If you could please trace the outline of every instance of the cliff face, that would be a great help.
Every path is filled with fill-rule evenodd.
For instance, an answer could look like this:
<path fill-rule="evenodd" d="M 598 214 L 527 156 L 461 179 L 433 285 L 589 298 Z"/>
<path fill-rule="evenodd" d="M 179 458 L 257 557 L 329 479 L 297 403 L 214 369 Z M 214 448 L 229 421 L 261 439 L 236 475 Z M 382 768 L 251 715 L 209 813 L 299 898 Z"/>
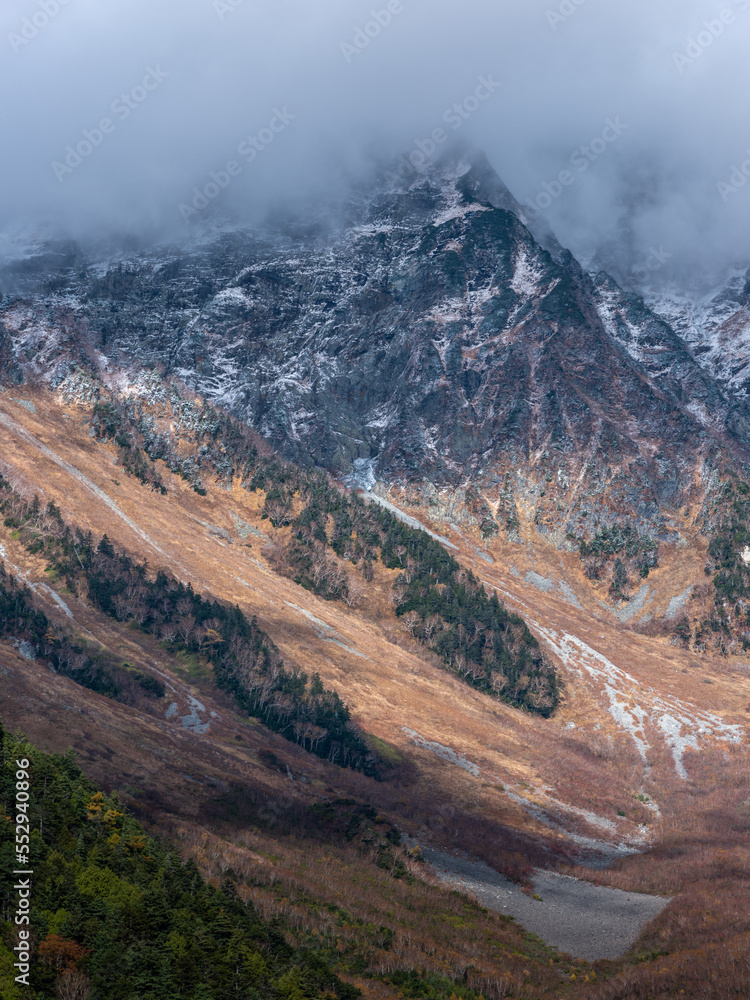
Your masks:
<path fill-rule="evenodd" d="M 747 455 L 750 425 L 745 407 L 705 370 L 673 329 L 604 273 L 593 280 L 541 225 L 523 221 L 523 212 L 483 158 L 440 163 L 424 175 L 390 174 L 372 189 L 353 195 L 336 232 L 296 220 L 256 233 L 225 232 L 185 248 L 163 248 L 96 263 L 72 252 L 37 255 L 37 268 L 45 273 L 46 291 L 4 300 L 3 317 L 16 363 L 55 384 L 76 364 L 107 373 L 157 365 L 250 423 L 286 456 L 304 464 L 317 464 L 372 488 L 376 480 L 477 490 L 482 517 L 531 505 L 539 530 L 576 533 L 591 528 L 596 517 L 627 516 L 659 529 L 684 502 L 705 460 L 719 451 Z M 34 270 L 34 257 L 24 267 L 24 281 Z"/>
<path fill-rule="evenodd" d="M 663 318 L 688 345 L 701 364 L 729 394 L 746 402 L 750 385 L 750 283 L 750 272 L 745 268 L 737 268 L 707 293 L 690 294 L 681 289 L 665 288 L 652 291 L 646 297 L 651 310 Z"/>

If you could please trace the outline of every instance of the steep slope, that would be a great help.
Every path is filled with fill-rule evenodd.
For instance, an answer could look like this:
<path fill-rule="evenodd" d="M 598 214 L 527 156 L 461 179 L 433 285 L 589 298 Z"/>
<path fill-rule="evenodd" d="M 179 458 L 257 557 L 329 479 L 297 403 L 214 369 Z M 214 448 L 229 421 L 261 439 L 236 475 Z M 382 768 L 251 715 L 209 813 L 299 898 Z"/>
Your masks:
<path fill-rule="evenodd" d="M 683 970 L 692 910 L 719 887 L 741 906 L 746 894 L 743 802 L 747 797 L 745 710 L 750 699 L 746 672 L 711 654 L 699 666 L 689 652 L 628 630 L 591 598 L 575 554 L 552 550 L 540 536 L 524 547 L 451 529 L 450 540 L 461 560 L 528 619 L 565 677 L 565 702 L 552 719 L 541 719 L 508 707 L 445 673 L 398 624 L 388 600 L 390 577 L 379 572 L 360 607 L 321 599 L 272 569 L 265 548 L 286 533 L 261 517 L 265 498 L 242 487 L 204 478 L 205 497 L 157 462 L 166 493 L 148 488 L 117 464 L 117 446 L 89 436 L 92 408 L 24 387 L 0 394 L 4 433 L 4 473 L 98 537 L 105 533 L 134 553 L 256 616 L 286 657 L 343 692 L 356 718 L 402 761 L 397 779 L 380 781 L 332 766 L 242 717 L 197 662 L 171 657 L 153 637 L 101 614 L 82 591 L 75 595 L 45 573 L 43 556 L 29 552 L 12 527 L 0 528 L 5 569 L 28 579 L 51 621 L 102 643 L 133 667 L 162 681 L 169 696 L 141 706 L 117 704 L 54 674 L 6 641 L 0 643 L 2 714 L 34 738 L 61 751 L 72 741 L 88 771 L 108 789 L 119 787 L 148 821 L 172 829 L 204 866 L 221 875 L 216 858 L 246 875 L 266 914 L 293 915 L 305 927 L 304 906 L 311 890 L 333 906 L 336 892 L 354 893 L 356 872 L 373 877 L 339 847 L 321 847 L 320 864 L 336 872 L 332 886 L 324 890 L 317 866 L 296 839 L 308 805 L 337 796 L 366 801 L 392 824 L 432 847 L 463 850 L 503 870 L 518 872 L 528 860 L 551 868 L 577 858 L 595 864 L 619 859 L 616 870 L 596 876 L 625 888 L 678 895 L 650 934 L 675 955 L 657 959 L 651 976 L 670 965 Z M 421 967 L 461 975 L 460 956 L 404 919 L 397 927 L 396 957 L 374 950 L 382 970 Z M 480 950 L 475 961 L 483 976 L 501 978 L 506 995 L 523 995 L 523 969 Z M 378 883 L 377 900 L 364 920 L 387 925 L 392 893 Z M 558 987 L 533 966 L 537 995 L 557 996 Z M 355 922 L 346 932 L 349 947 L 366 932 Z M 721 971 L 722 942 L 706 952 Z M 568 581 L 568 589 L 539 586 L 554 577 Z M 653 961 L 633 965 L 641 978 Z M 416 904 L 406 892 L 403 913 Z M 727 934 L 736 913 L 726 910 Z"/>
<path fill-rule="evenodd" d="M 592 534 L 598 515 L 610 519 L 624 508 L 657 533 L 688 497 L 688 485 L 719 449 L 746 456 L 748 425 L 743 403 L 728 397 L 669 327 L 603 275 L 595 284 L 549 234 L 537 233 L 549 249 L 543 249 L 519 218 L 517 205 L 484 161 L 453 158 L 420 175 L 390 173 L 371 189 L 357 191 L 345 206 L 336 232 L 297 219 L 256 233 L 226 233 L 182 249 L 161 248 L 110 260 L 69 259 L 54 271 L 43 253 L 34 258 L 47 281 L 47 294 L 4 300 L 4 348 L 27 373 L 58 384 L 76 363 L 104 373 L 158 365 L 260 431 L 282 453 L 300 463 L 318 465 L 366 484 L 426 480 L 438 486 L 480 485 L 491 510 L 506 492 L 505 476 L 520 474 L 510 497 L 537 503 L 540 523 L 559 537 Z M 554 505 L 539 502 L 550 478 L 560 485 Z M 585 504 L 573 484 L 585 481 Z"/>
<path fill-rule="evenodd" d="M 76 522 L 99 537 L 105 532 L 157 568 L 169 569 L 204 592 L 215 595 L 254 614 L 291 663 L 297 663 L 343 692 L 364 727 L 404 751 L 415 741 L 450 747 L 473 766 L 459 769 L 472 774 L 519 767 L 519 759 L 533 760 L 547 784 L 575 786 L 575 766 L 566 779 L 552 749 L 563 725 L 588 715 L 588 725 L 608 725 L 626 757 L 638 768 L 646 750 L 657 754 L 674 777 L 684 776 L 687 749 L 736 744 L 741 730 L 708 717 L 721 707 L 744 711 L 743 692 L 708 691 L 694 670 L 680 683 L 683 703 L 669 706 L 658 692 L 643 697 L 635 716 L 624 708 L 638 689 L 637 653 L 614 657 L 620 623 L 571 604 L 566 594 L 540 591 L 531 572 L 525 580 L 511 572 L 514 563 L 495 548 L 495 562 L 487 562 L 459 535 L 454 535 L 461 557 L 507 600 L 523 610 L 565 669 L 565 708 L 549 721 L 515 711 L 448 675 L 399 627 L 383 585 L 395 574 L 376 577 L 368 601 L 359 608 L 320 598 L 272 570 L 266 541 L 286 536 L 260 517 L 264 499 L 235 483 L 231 491 L 213 485 L 205 498 L 167 472 L 167 495 L 147 489 L 112 465 L 113 446 L 93 443 L 78 424 L 76 409 L 64 409 L 69 419 L 61 422 L 59 405 L 41 393 L 27 399 L 35 413 L 4 395 L 0 399 L 7 436 L 4 461 L 8 475 L 42 483 L 46 500 L 53 499 Z M 37 592 L 56 618 L 75 622 L 79 607 L 101 619 L 82 594 L 72 601 L 44 586 L 37 557 Z M 661 663 L 676 664 L 683 654 L 654 640 L 629 636 L 629 645 L 642 650 L 650 665 L 643 668 L 648 676 Z M 3 550 L 7 568 L 29 576 L 20 542 L 4 527 Z M 485 737 L 479 734 L 502 718 L 501 734 Z M 440 707 L 448 689 L 456 718 Z M 574 580 L 575 556 L 559 555 L 570 563 L 566 573 Z M 691 734 L 693 716 L 704 736 L 697 742 Z M 520 758 L 517 751 L 535 733 Z M 581 599 L 596 607 L 579 587 Z M 238 531 L 245 524 L 245 542 Z"/>
<path fill-rule="evenodd" d="M 695 357 L 705 369 L 728 393 L 741 400 L 747 399 L 750 374 L 747 369 L 750 349 L 750 312 L 748 308 L 748 273 L 746 269 L 737 269 L 726 281 L 707 293 L 697 296 L 676 288 L 655 290 L 646 295 L 646 299 L 651 309 L 668 323 L 690 347 Z"/>

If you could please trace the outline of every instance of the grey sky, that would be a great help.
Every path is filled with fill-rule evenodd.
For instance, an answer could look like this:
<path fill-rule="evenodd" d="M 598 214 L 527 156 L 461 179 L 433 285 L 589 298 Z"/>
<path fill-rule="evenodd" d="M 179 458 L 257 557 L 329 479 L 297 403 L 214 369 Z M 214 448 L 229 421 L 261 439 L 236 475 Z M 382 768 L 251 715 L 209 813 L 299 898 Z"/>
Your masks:
<path fill-rule="evenodd" d="M 289 194 L 322 196 L 381 156 L 411 151 L 437 127 L 481 146 L 518 199 L 540 203 L 562 241 L 581 254 L 615 237 L 628 267 L 637 267 L 653 246 L 674 254 L 667 268 L 750 262 L 750 183 L 732 168 L 750 160 L 750 0 L 461 0 L 381 0 L 366 2 L 279 0 L 66 0 L 5 0 L 0 15 L 4 155 L 0 159 L 0 223 L 7 227 L 51 221 L 75 234 L 113 230 L 189 232 L 179 210 L 233 159 L 240 170 L 220 196 L 226 208 L 251 214 Z M 482 76 L 502 83 L 476 110 L 471 98 Z M 614 139 L 601 139 L 608 118 L 626 125 Z M 459 129 L 444 114 L 457 102 L 464 107 Z M 626 219 L 632 234 L 627 252 L 618 226 Z"/>

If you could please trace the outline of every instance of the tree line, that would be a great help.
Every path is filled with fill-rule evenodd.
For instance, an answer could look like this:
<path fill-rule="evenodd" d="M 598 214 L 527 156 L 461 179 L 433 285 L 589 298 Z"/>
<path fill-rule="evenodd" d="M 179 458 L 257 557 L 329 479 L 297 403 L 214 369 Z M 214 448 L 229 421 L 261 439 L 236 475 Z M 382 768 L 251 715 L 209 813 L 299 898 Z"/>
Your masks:
<path fill-rule="evenodd" d="M 36 495 L 29 503 L 0 478 L 0 512 L 5 514 L 5 525 L 20 531 L 29 551 L 42 554 L 54 575 L 64 578 L 73 593 L 83 589 L 95 607 L 121 623 L 129 623 L 157 638 L 168 652 L 193 654 L 212 667 L 217 686 L 231 693 L 242 709 L 285 738 L 332 763 L 378 777 L 386 764 L 367 744 L 366 737 L 352 721 L 349 710 L 336 691 L 326 688 L 317 674 L 310 676 L 295 666 L 286 666 L 277 647 L 253 617 L 250 621 L 240 609 L 196 594 L 190 583 L 186 586 L 161 569 L 152 579 L 145 563 L 138 563 L 123 550 L 116 550 L 105 534 L 96 545 L 91 534 L 67 526 L 54 502 L 42 508 Z M 116 663 L 106 651 L 87 650 L 60 629 L 52 626 L 36 603 L 30 590 L 17 583 L 0 565 L 0 632 L 29 640 L 53 669 L 102 694 L 125 701 L 138 686 L 149 696 L 162 696 L 157 680 Z"/>
<path fill-rule="evenodd" d="M 400 572 L 394 583 L 395 612 L 415 638 L 435 653 L 446 668 L 467 683 L 514 706 L 547 716 L 556 709 L 560 695 L 559 678 L 521 617 L 508 612 L 497 599 L 436 540 L 424 531 L 407 526 L 389 511 L 334 483 L 323 470 L 302 468 L 275 456 L 254 431 L 226 413 L 185 399 L 171 383 L 163 388 L 163 399 L 151 405 L 109 394 L 94 410 L 92 425 L 99 440 L 127 441 L 131 452 L 143 453 L 151 463 L 160 459 L 203 493 L 210 478 L 227 487 L 239 481 L 246 490 L 264 493 L 263 514 L 275 528 L 290 527 L 290 540 L 274 546 L 270 554 L 276 566 L 302 586 L 326 599 L 351 602 L 353 583 L 341 564 L 352 564 L 366 586 L 373 578 L 375 561 Z"/>

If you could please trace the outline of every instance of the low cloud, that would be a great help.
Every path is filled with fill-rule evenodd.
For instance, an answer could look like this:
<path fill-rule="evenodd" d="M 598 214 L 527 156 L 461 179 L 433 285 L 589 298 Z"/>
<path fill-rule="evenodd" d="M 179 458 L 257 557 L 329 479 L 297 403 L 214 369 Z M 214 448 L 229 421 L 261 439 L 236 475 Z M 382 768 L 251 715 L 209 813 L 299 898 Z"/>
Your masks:
<path fill-rule="evenodd" d="M 518 199 L 546 213 L 561 240 L 585 259 L 604 246 L 620 257 L 620 271 L 686 281 L 750 259 L 750 186 L 748 179 L 750 1 L 632 0 L 626 5 L 610 0 L 468 0 L 460 5 L 444 0 L 380 0 L 376 3 L 329 0 L 313 5 L 297 0 L 186 0 L 178 6 L 159 0 L 7 0 L 0 15 L 0 83 L 4 91 L 5 148 L 0 167 L 0 222 L 7 233 L 47 226 L 78 237 L 117 235 L 188 237 L 195 217 L 216 210 L 250 221 L 280 202 L 339 195 L 344 182 L 365 175 L 376 160 L 425 155 L 454 132 L 449 110 L 458 105 L 461 134 L 483 150 Z M 628 125 L 612 142 L 604 133 L 610 120 Z M 289 119 L 281 132 L 270 125 L 281 111 Z M 494 81 L 490 93 L 475 91 L 482 79 Z"/>

